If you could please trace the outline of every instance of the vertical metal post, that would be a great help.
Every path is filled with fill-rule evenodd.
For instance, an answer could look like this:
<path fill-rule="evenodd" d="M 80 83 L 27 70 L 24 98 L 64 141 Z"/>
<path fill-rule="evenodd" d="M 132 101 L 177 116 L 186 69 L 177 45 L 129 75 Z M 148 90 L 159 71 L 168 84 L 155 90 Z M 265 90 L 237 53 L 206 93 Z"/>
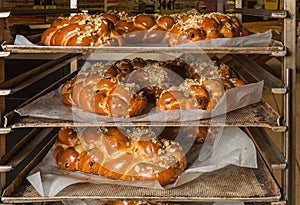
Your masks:
<path fill-rule="evenodd" d="M 287 131 L 284 133 L 283 146 L 283 151 L 287 160 L 287 169 L 283 171 L 282 181 L 283 190 L 285 199 L 288 205 L 295 205 L 295 185 L 296 181 L 295 174 L 296 164 L 295 160 L 296 146 L 296 125 L 295 121 L 296 113 L 296 62 L 296 0 L 285 0 L 284 3 L 283 8 L 288 11 L 289 15 L 284 21 L 283 44 L 288 48 L 288 52 L 287 56 L 283 60 L 283 68 L 285 72 L 283 72 L 284 82 L 287 87 L 289 91 L 284 97 L 284 105 L 283 109 L 287 127 L 288 127 Z"/>
<path fill-rule="evenodd" d="M 0 134 L 0 158 L 4 157 L 3 156 L 6 152 L 6 136 Z M 3 118 L 2 116 L 5 110 L 5 100 L 4 96 L 0 96 L 0 127 L 4 126 L 3 125 Z M 0 56 L 0 83 L 4 82 L 5 78 L 5 63 L 4 58 L 1 58 Z M 0 18 L 0 43 L 5 37 L 5 30 L 4 32 L 5 24 L 5 20 L 4 18 Z M 2 192 L 2 189 L 5 185 L 6 181 L 6 177 L 5 173 L 0 173 L 0 192 Z M 0 6 L 0 12 L 3 11 L 4 7 L 4 3 L 5 2 L 1 1 Z"/>
<path fill-rule="evenodd" d="M 228 0 L 218 0 L 217 5 L 217 12 L 219 12 L 223 13 L 226 9 L 225 9 L 227 1 Z"/>
<path fill-rule="evenodd" d="M 235 8 L 242 8 L 243 7 L 242 2 L 242 0 L 236 0 L 235 3 Z M 242 21 L 242 14 L 237 14 L 236 15 L 239 19 L 241 23 Z"/>
<path fill-rule="evenodd" d="M 76 59 L 70 63 L 70 72 L 72 72 L 76 70 L 77 70 L 77 59 Z M 78 5 L 78 1 L 76 0 L 70 0 L 70 9 L 77 9 Z"/>
<path fill-rule="evenodd" d="M 78 6 L 77 1 L 78 0 L 70 0 L 70 9 L 77 9 Z"/>
<path fill-rule="evenodd" d="M 209 0 L 211 1 L 206 1 L 206 13 L 213 12 L 215 12 L 217 9 L 217 0 Z"/>
<path fill-rule="evenodd" d="M 235 3 L 235 8 L 242 8 L 242 0 L 236 0 Z"/>
<path fill-rule="evenodd" d="M 74 60 L 70 63 L 70 71 L 71 73 L 77 70 L 78 68 L 78 60 L 76 59 Z"/>
<path fill-rule="evenodd" d="M 108 8 L 108 1 L 106 0 L 104 0 L 104 12 L 107 12 Z"/>

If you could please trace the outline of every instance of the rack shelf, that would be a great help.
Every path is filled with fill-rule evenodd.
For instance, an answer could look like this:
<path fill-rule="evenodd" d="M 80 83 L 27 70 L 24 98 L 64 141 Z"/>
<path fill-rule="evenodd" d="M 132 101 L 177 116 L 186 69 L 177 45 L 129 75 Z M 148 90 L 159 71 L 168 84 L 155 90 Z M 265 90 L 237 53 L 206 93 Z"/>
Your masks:
<path fill-rule="evenodd" d="M 126 52 L 133 53 L 154 53 L 161 52 L 190 53 L 212 53 L 243 54 L 267 54 L 277 56 L 286 56 L 286 51 L 284 46 L 277 45 L 268 47 L 206 47 L 168 47 L 165 45 L 160 45 L 160 47 L 147 47 L 149 46 L 141 47 L 136 47 L 132 46 L 124 47 L 91 47 L 85 46 L 81 47 L 71 46 L 35 46 L 13 45 L 5 45 L 5 51 L 13 53 L 88 53 L 93 52 L 116 53 L 122 53 Z"/>
<path fill-rule="evenodd" d="M 124 122 L 117 122 L 113 121 L 107 122 L 100 121 L 86 122 L 77 122 L 64 120 L 43 118 L 35 117 L 22 117 L 14 112 L 12 112 L 5 116 L 6 122 L 5 121 L 6 126 L 12 129 L 34 127 L 49 127 L 76 126 L 88 127 L 89 126 L 114 126 L 117 124 L 120 126 L 132 126 L 133 124 L 137 126 L 202 126 L 229 126 L 252 127 L 264 127 L 273 129 L 275 131 L 281 132 L 285 130 L 285 127 L 279 125 L 278 120 L 279 122 L 280 116 L 265 102 L 263 101 L 258 103 L 250 105 L 244 108 L 234 111 L 230 112 L 225 115 L 218 116 L 210 119 L 205 119 L 198 121 L 174 122 L 157 122 L 153 121 L 149 122 L 140 122 L 136 121 Z"/>
<path fill-rule="evenodd" d="M 250 9 L 234 8 L 236 9 L 231 9 L 226 12 L 235 13 L 239 13 L 244 15 L 257 16 L 261 17 L 276 18 L 286 18 L 288 14 L 288 12 L 284 10 L 274 10 L 256 9 Z"/>
<path fill-rule="evenodd" d="M 12 194 L 5 190 L 2 197 L 3 203 L 12 203 L 37 202 L 75 200 L 112 200 L 121 199 L 136 200 L 140 199 L 147 200 L 186 202 L 227 201 L 260 202 L 271 202 L 278 201 L 281 196 L 279 189 L 266 167 L 259 157 L 259 165 L 257 169 L 244 168 L 231 165 L 211 173 L 205 173 L 198 178 L 191 182 L 173 189 L 161 190 L 131 187 L 118 185 L 100 184 L 102 185 L 82 183 L 69 186 L 53 197 L 41 197 L 35 189 L 25 180 L 24 180 Z"/>

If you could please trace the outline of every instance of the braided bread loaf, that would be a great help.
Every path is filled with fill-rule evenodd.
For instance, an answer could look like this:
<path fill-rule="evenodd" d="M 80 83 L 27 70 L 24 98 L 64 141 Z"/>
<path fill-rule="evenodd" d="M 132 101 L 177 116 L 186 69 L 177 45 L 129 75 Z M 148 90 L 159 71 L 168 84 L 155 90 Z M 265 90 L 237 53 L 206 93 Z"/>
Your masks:
<path fill-rule="evenodd" d="M 223 84 L 218 80 L 206 80 L 202 82 L 189 79 L 186 79 L 181 85 L 164 90 L 158 98 L 156 104 L 156 109 L 159 113 L 167 110 L 182 109 L 186 110 L 189 109 L 193 109 L 210 110 L 214 108 L 216 104 L 224 93 Z"/>
<path fill-rule="evenodd" d="M 55 149 L 53 153 L 54 158 L 58 166 L 63 169 L 69 171 L 79 171 L 91 174 L 100 175 L 111 179 L 132 180 L 157 180 L 162 185 L 172 184 L 184 170 L 186 166 L 186 159 L 181 147 L 178 143 L 169 140 L 156 138 L 156 135 L 150 129 L 136 128 L 122 132 L 116 128 L 101 129 L 93 127 L 84 129 L 81 133 L 71 128 L 61 128 L 59 131 Z"/>
<path fill-rule="evenodd" d="M 143 114 L 145 107 L 151 103 L 156 105 L 156 111 L 161 112 L 168 110 L 181 109 L 195 109 L 210 110 L 214 108 L 224 93 L 224 90 L 237 86 L 243 85 L 243 81 L 232 77 L 229 66 L 222 64 L 218 67 L 195 65 L 189 65 L 182 60 L 178 59 L 165 61 L 145 60 L 141 58 L 135 58 L 131 60 L 125 59 L 106 64 L 98 63 L 93 65 L 86 71 L 68 81 L 63 85 L 61 90 L 63 103 L 70 106 L 76 106 L 90 112 L 94 112 L 102 115 L 122 117 L 131 117 Z"/>
<path fill-rule="evenodd" d="M 138 91 L 138 87 L 133 84 L 128 84 L 122 83 L 116 79 L 102 78 L 97 75 L 94 75 L 84 78 L 80 76 L 71 80 L 64 84 L 62 88 L 62 101 L 67 105 L 78 106 L 89 112 L 94 112 L 98 114 L 109 116 L 126 117 L 130 117 L 140 115 L 143 111 L 147 103 L 147 99 L 143 95 L 143 93 Z"/>
<path fill-rule="evenodd" d="M 244 81 L 240 79 L 233 73 L 231 68 L 223 63 L 213 65 L 204 63 L 202 64 L 193 64 L 195 63 L 188 64 L 184 62 L 177 64 L 181 66 L 181 71 L 185 71 L 184 75 L 181 74 L 181 76 L 186 76 L 185 80 L 181 82 L 181 84 L 172 87 L 168 87 L 168 89 L 164 89 L 160 96 L 157 99 L 156 106 L 158 111 L 162 111 L 176 109 L 195 109 L 212 110 L 223 95 L 225 90 L 235 87 L 245 85 Z M 168 103 L 169 108 L 165 107 L 165 103 Z"/>
<path fill-rule="evenodd" d="M 52 22 L 51 27 L 45 31 L 43 33 L 41 37 L 41 43 L 48 46 L 89 46 L 112 45 L 124 45 L 123 39 L 119 33 L 114 30 L 114 25 L 111 21 L 101 18 L 97 16 L 93 16 L 83 13 L 73 16 L 65 18 L 61 17 Z"/>
<path fill-rule="evenodd" d="M 132 60 L 124 59 L 111 64 L 109 63 L 104 65 L 100 63 L 93 65 L 88 71 L 84 72 L 72 79 L 68 81 L 63 85 L 61 90 L 63 103 L 70 106 L 77 106 L 87 111 L 109 116 L 128 117 L 136 116 L 142 114 L 148 102 L 154 102 L 161 92 L 168 87 L 173 85 L 177 85 L 182 81 L 182 77 L 172 71 L 182 71 L 178 60 L 167 62 L 161 62 L 150 60 L 145 61 L 139 57 Z"/>
<path fill-rule="evenodd" d="M 52 23 L 50 28 L 43 33 L 41 41 L 43 45 L 60 46 L 89 46 L 112 45 L 118 45 L 142 43 L 147 43 L 158 44 L 165 43 L 172 46 L 185 43 L 214 38 L 229 38 L 241 36 L 245 36 L 250 34 L 246 29 L 242 27 L 237 17 L 233 15 L 227 15 L 219 13 L 203 14 L 196 13 L 188 14 L 178 14 L 166 16 L 155 14 L 143 14 L 133 15 L 123 12 L 109 12 L 98 15 L 80 14 L 70 17 L 61 17 L 57 19 Z"/>

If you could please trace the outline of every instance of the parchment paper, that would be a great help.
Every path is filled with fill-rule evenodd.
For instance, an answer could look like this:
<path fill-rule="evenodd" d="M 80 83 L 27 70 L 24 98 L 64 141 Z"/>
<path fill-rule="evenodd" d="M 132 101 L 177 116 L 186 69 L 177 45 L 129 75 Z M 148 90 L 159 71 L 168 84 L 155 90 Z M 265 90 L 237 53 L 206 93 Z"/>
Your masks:
<path fill-rule="evenodd" d="M 96 122 L 100 121 L 105 122 L 132 122 L 145 121 L 149 122 L 186 121 L 190 121 L 208 118 L 220 115 L 261 101 L 263 88 L 263 81 L 238 87 L 227 90 L 213 110 L 172 110 L 160 113 L 156 112 L 154 108 L 149 111 L 149 113 L 136 117 L 129 118 L 111 117 L 104 116 L 82 110 L 77 107 L 67 106 L 62 103 L 59 89 L 51 92 L 43 96 L 21 108 L 15 111 L 22 116 L 27 116 L 47 118 L 53 119 L 70 120 L 77 122 L 95 121 Z"/>
<path fill-rule="evenodd" d="M 253 168 L 257 168 L 256 150 L 253 143 L 243 131 L 236 127 L 225 127 L 220 129 L 212 146 L 208 143 L 209 146 L 203 145 L 199 154 L 195 161 L 178 179 L 174 184 L 163 187 L 156 181 L 130 181 L 114 180 L 95 175 L 91 175 L 79 172 L 68 172 L 58 168 L 52 156 L 53 147 L 46 156 L 29 175 L 27 178 L 28 180 L 38 192 L 42 196 L 54 196 L 66 187 L 72 184 L 83 182 L 87 182 L 101 184 L 106 183 L 158 189 L 169 189 L 189 182 L 200 176 L 202 173 L 209 172 L 222 168 L 230 164 L 243 167 Z"/>
<path fill-rule="evenodd" d="M 252 34 L 248 36 L 229 38 L 220 38 L 205 40 L 188 43 L 182 44 L 175 46 L 176 47 L 267 47 L 272 45 L 273 44 L 272 37 L 272 30 L 268 30 L 268 31 L 261 33 Z"/>
<path fill-rule="evenodd" d="M 215 39 L 203 40 L 195 42 L 181 44 L 174 47 L 265 47 L 272 46 L 275 42 L 275 44 L 279 44 L 280 43 L 276 41 L 272 41 L 272 30 L 268 30 L 268 31 L 261 33 L 252 34 L 248 36 L 229 38 L 219 38 Z M 27 38 L 21 35 L 16 35 L 15 42 L 14 40 L 14 45 L 24 45 L 33 46 L 36 44 L 31 43 Z M 141 44 L 143 45 L 135 44 L 131 44 L 131 46 L 161 46 L 166 47 L 169 45 L 165 44 L 166 45 L 158 44 Z"/>

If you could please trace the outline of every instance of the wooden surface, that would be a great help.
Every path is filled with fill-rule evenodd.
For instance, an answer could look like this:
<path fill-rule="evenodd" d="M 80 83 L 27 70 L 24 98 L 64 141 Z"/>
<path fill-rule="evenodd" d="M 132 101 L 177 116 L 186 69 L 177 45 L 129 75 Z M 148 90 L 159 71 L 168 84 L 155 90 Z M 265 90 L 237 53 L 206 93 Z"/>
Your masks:
<path fill-rule="evenodd" d="M 275 21 L 267 21 L 251 22 L 247 22 L 243 23 L 243 26 L 246 28 L 251 32 L 255 33 L 259 33 L 267 31 L 271 29 L 273 32 L 273 38 L 277 40 L 281 40 L 281 34 L 283 30 L 282 26 L 282 22 L 279 20 Z"/>

